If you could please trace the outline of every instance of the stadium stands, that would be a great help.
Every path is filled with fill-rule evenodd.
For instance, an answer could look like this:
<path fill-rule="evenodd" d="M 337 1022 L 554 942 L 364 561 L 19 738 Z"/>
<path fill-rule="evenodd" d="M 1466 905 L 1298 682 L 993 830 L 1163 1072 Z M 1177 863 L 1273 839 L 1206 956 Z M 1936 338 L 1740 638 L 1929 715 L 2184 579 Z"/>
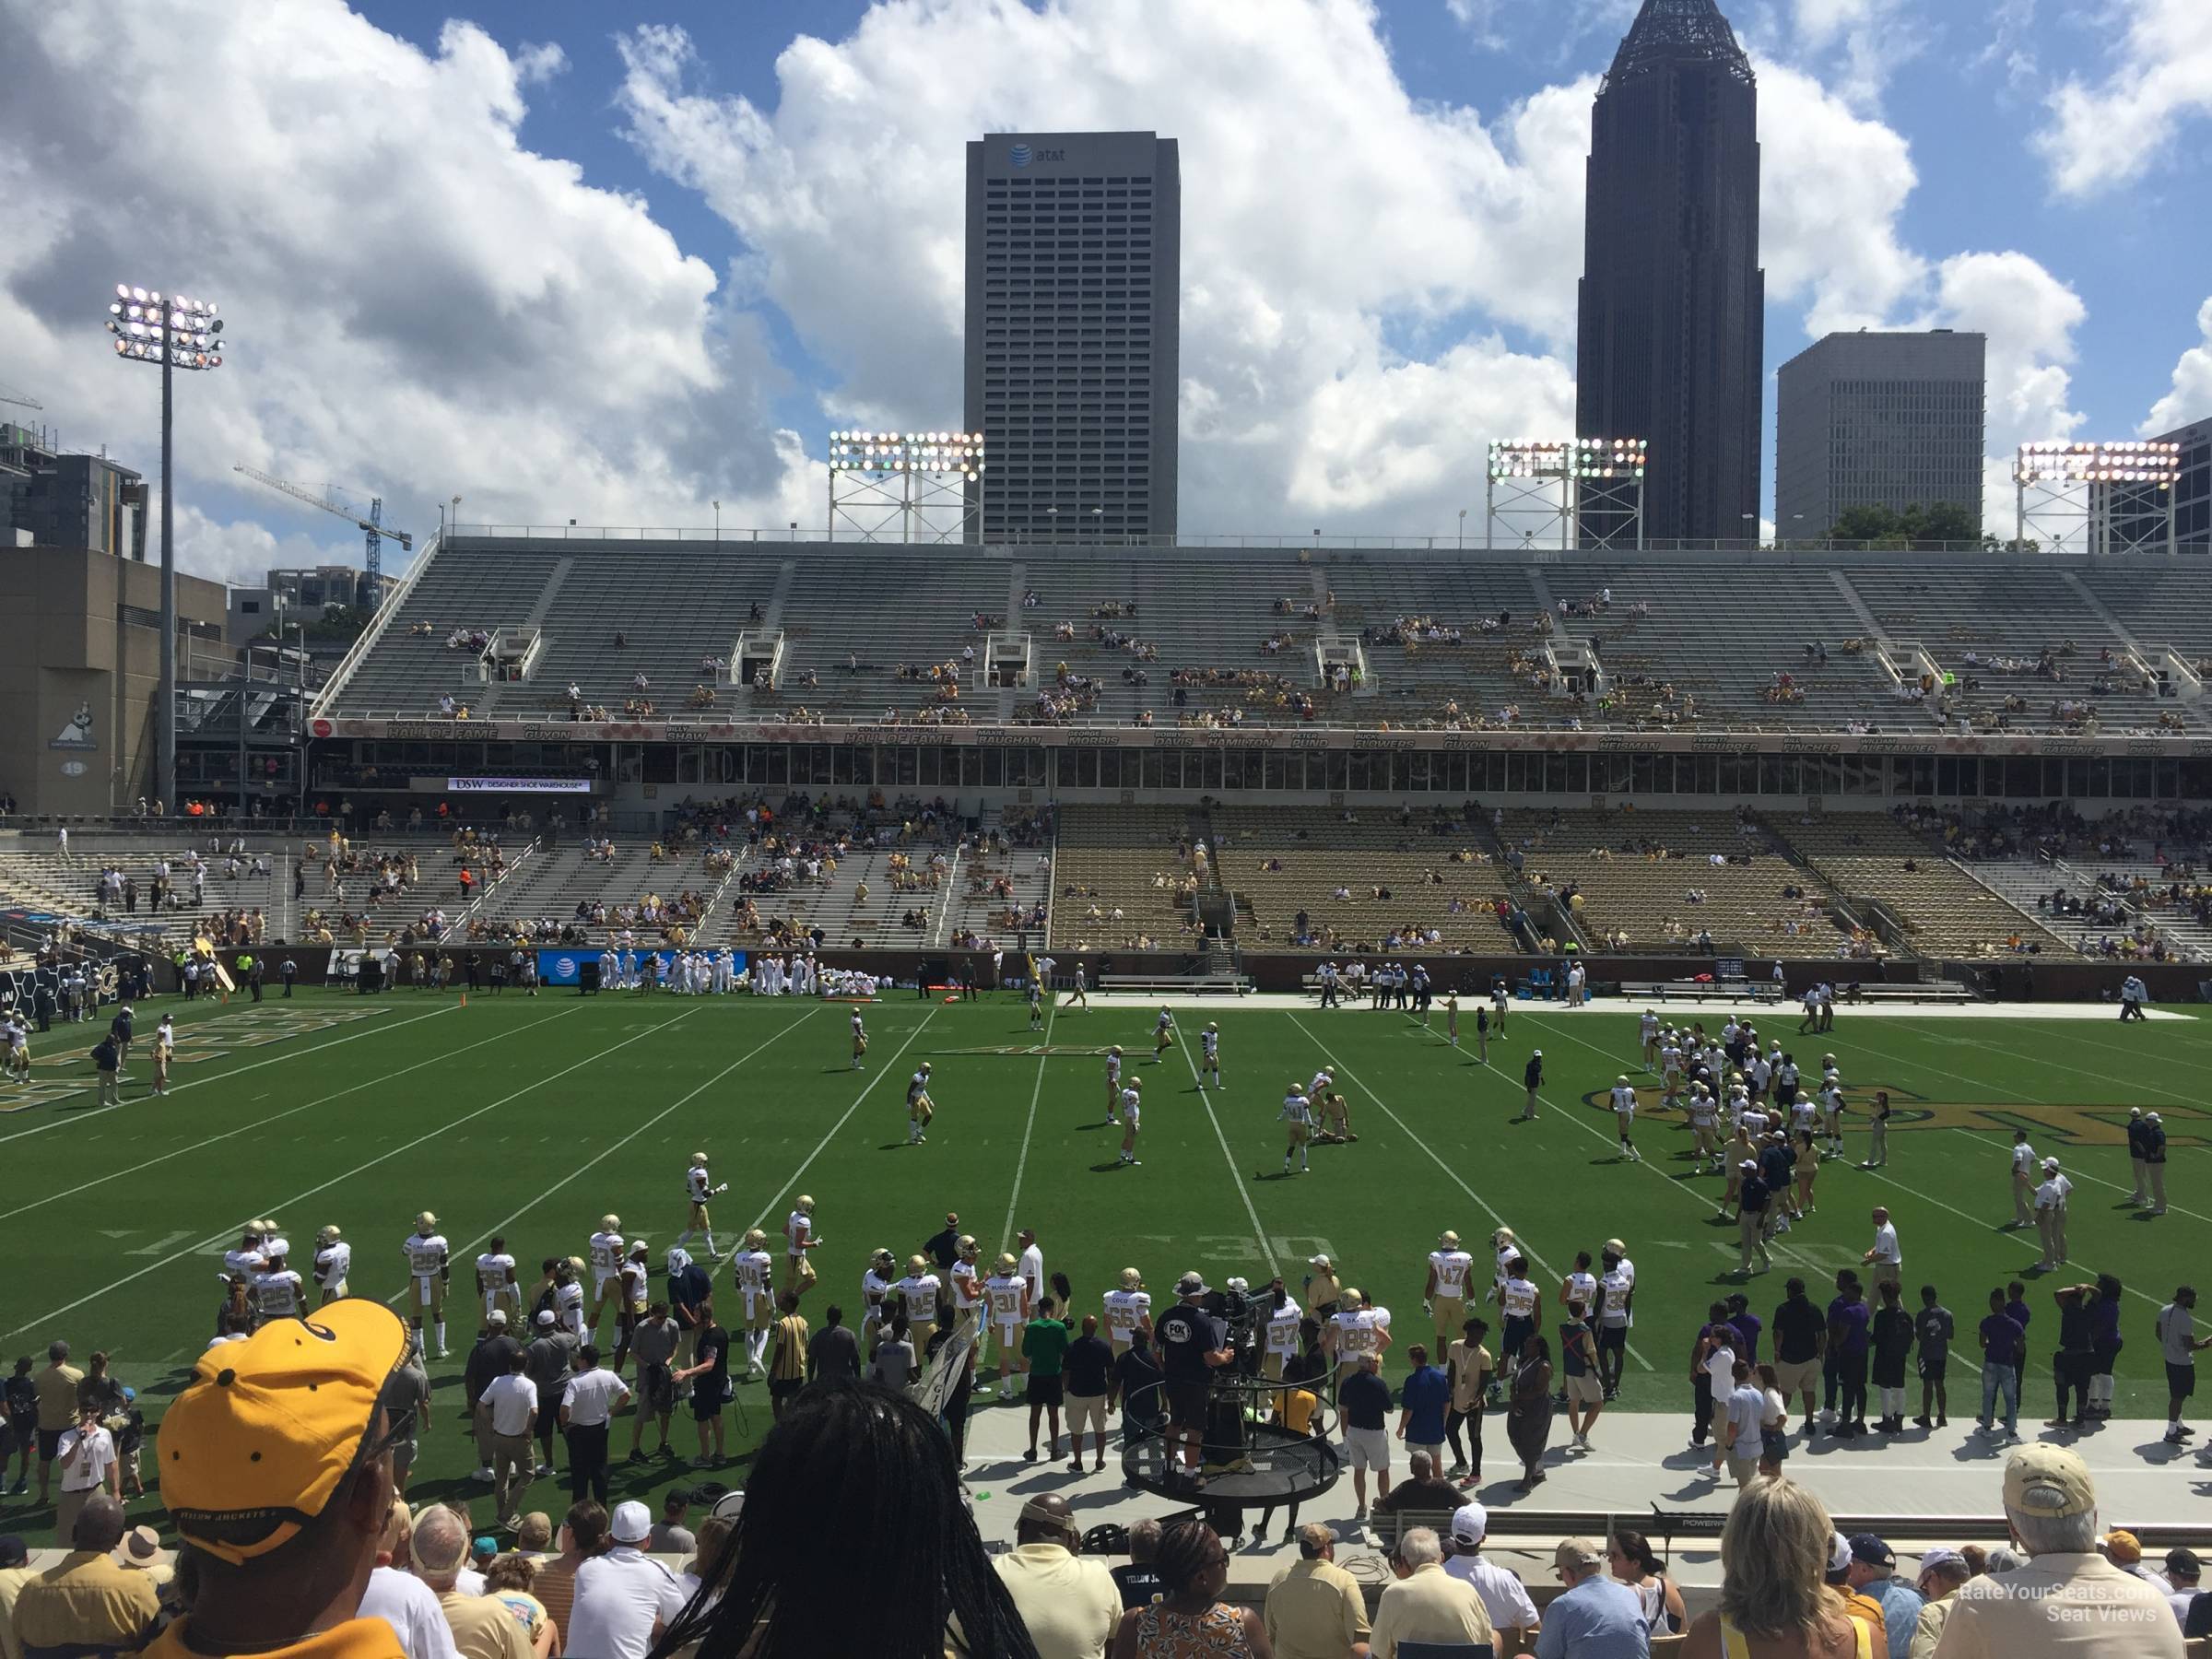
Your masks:
<path fill-rule="evenodd" d="M 1086 949 L 1135 946 L 1146 940 L 1166 950 L 1192 944 L 1196 938 L 1196 916 L 1190 899 L 1197 884 L 1193 860 L 1192 814 L 1181 808 L 1151 806 L 1103 806 L 1060 812 L 1050 942 L 1054 947 Z"/>
<path fill-rule="evenodd" d="M 2148 697 L 2136 646 L 2212 653 L 2212 571 L 2148 562 L 2140 583 L 2106 563 L 2079 577 L 2053 561 L 1998 555 L 1512 555 L 1489 552 L 906 548 L 457 537 L 429 553 L 376 635 L 340 669 L 317 704 L 318 712 L 435 716 L 448 696 L 475 716 L 567 718 L 573 710 L 782 718 L 865 723 L 935 718 L 1124 725 L 1226 722 L 1347 724 L 1928 731 L 1936 710 L 1901 700 L 1899 675 L 1917 678 L 1915 660 L 1886 663 L 1880 645 L 1922 646 L 1935 669 L 1982 682 L 1953 694 L 1968 714 L 2019 731 L 2101 729 L 2205 729 L 2193 703 Z M 735 640 L 746 632 L 782 645 L 773 688 L 729 684 Z M 1028 684 L 1002 690 L 987 684 L 986 643 L 1027 644 Z M 499 678 L 492 640 L 535 640 L 524 678 Z M 1594 645 L 1605 677 L 1577 699 L 1564 686 Z M 1357 670 L 1346 693 L 1324 688 L 1323 656 Z M 691 706 L 703 680 L 712 703 Z"/>
<path fill-rule="evenodd" d="M 2042 951 L 2066 951 L 2063 941 L 1970 872 L 1972 867 L 1948 858 L 1933 844 L 1882 814 L 1838 814 L 1801 818 L 1782 828 L 1790 843 L 1832 887 L 1836 899 L 1854 907 L 1870 899 L 1892 910 L 1902 922 L 1902 937 L 1894 944 L 1920 956 L 1971 959 L 1999 956 L 2032 946 Z"/>

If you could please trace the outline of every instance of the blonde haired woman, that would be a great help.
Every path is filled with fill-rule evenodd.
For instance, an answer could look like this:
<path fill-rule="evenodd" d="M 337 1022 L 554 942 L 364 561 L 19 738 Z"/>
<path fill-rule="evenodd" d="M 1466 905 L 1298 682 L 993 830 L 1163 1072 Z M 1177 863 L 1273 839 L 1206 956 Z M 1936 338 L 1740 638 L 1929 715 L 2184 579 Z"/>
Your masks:
<path fill-rule="evenodd" d="M 1720 1541 L 1724 1580 L 1718 1608 L 1698 1616 L 1686 1635 L 1681 1659 L 1873 1659 L 1867 1626 L 1849 1617 L 1842 1602 L 1825 1583 L 1833 1528 L 1827 1510 L 1812 1493 L 1786 1478 L 1759 1478 L 1742 1489 Z"/>

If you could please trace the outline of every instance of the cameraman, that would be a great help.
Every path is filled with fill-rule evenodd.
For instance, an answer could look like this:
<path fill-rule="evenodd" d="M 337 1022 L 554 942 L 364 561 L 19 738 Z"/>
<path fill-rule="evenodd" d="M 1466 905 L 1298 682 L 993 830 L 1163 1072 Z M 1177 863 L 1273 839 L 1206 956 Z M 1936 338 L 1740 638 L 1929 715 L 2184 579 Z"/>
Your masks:
<path fill-rule="evenodd" d="M 1210 1293 L 1201 1275 L 1189 1270 L 1177 1282 L 1178 1301 L 1157 1321 L 1154 1332 L 1160 1345 L 1169 1411 L 1169 1438 L 1188 1452 L 1188 1467 L 1194 1476 L 1203 1461 L 1203 1435 L 1208 1402 L 1210 1372 L 1231 1363 L 1234 1350 L 1226 1344 L 1222 1332 L 1201 1304 Z M 1169 1446 L 1171 1465 L 1174 1460 L 1175 1444 Z"/>

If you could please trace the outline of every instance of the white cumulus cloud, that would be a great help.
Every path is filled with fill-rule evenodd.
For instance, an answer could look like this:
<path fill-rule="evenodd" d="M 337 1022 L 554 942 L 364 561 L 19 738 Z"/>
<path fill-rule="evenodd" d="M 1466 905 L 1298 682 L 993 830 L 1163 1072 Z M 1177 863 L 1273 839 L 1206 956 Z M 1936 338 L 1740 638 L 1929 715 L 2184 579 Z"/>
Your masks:
<path fill-rule="evenodd" d="M 2157 404 L 2138 429 L 2138 436 L 2152 436 L 2172 430 L 2195 420 L 2212 417 L 2212 299 L 2207 299 L 2197 313 L 2196 324 L 2202 337 L 2197 345 L 2184 351 L 2175 365 L 2171 392 Z"/>
<path fill-rule="evenodd" d="M 0 0 L 1 193 L 9 203 L 10 233 L 0 241 L 0 333 L 9 340 L 10 378 L 36 392 L 65 435 L 101 442 L 151 472 L 153 375 L 104 359 L 99 313 L 117 279 L 217 297 L 231 323 L 223 370 L 180 387 L 179 494 L 234 486 L 234 461 L 318 486 L 326 480 L 382 489 L 390 522 L 427 534 L 445 494 L 465 490 L 471 517 L 700 524 L 715 492 L 782 522 L 789 464 L 763 415 L 772 368 L 747 319 L 724 305 L 713 269 L 684 253 L 639 200 L 586 183 L 573 162 L 533 151 L 519 139 L 528 89 L 564 70 L 558 46 L 504 50 L 473 24 L 448 23 L 431 53 L 382 31 L 335 0 L 172 0 L 157 9 L 91 0 L 59 8 Z M 194 556 L 234 564 L 195 532 Z M 179 73 L 179 41 L 191 41 L 191 73 Z"/>
<path fill-rule="evenodd" d="M 2109 8 L 2108 15 L 2125 20 L 2105 76 L 2098 81 L 2070 76 L 2050 97 L 2050 119 L 2035 137 L 2058 189 L 2068 196 L 2082 197 L 2134 181 L 2173 159 L 2177 138 L 2190 120 L 2212 114 L 2212 19 L 2204 0 L 2134 0 L 2128 6 Z"/>

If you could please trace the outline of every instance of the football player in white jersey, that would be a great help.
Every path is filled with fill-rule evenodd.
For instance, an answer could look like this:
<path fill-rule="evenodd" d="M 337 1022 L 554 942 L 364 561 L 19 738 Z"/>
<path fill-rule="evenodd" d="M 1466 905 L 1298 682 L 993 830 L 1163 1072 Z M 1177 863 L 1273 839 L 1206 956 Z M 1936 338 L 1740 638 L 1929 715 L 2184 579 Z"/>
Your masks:
<path fill-rule="evenodd" d="M 983 1276 L 979 1265 L 980 1244 L 971 1235 L 962 1234 L 955 1241 L 955 1260 L 947 1273 L 958 1336 L 971 1346 L 981 1344 L 984 1312 Z"/>
<path fill-rule="evenodd" d="M 1425 1305 L 1430 1312 L 1440 1342 L 1448 1346 L 1465 1324 L 1467 1290 L 1473 1265 L 1473 1256 L 1462 1248 L 1458 1233 L 1448 1230 L 1440 1235 L 1437 1247 L 1428 1254 L 1428 1274 L 1423 1294 Z"/>
<path fill-rule="evenodd" d="M 818 1276 L 810 1260 L 810 1253 L 822 1244 L 813 1229 L 815 1201 L 810 1195 L 803 1194 L 797 1197 L 785 1223 L 786 1260 L 785 1288 L 795 1295 L 802 1295 L 816 1283 Z"/>
<path fill-rule="evenodd" d="M 1202 1034 L 1202 1056 L 1200 1069 L 1200 1088 L 1206 1087 L 1206 1079 L 1210 1077 L 1214 1088 L 1222 1088 L 1222 1081 L 1218 1056 L 1219 1038 L 1218 1023 L 1208 1022 Z"/>
<path fill-rule="evenodd" d="M 1301 1328 L 1305 1316 L 1297 1298 L 1288 1293 L 1278 1277 L 1263 1296 L 1265 1328 L 1263 1349 L 1263 1371 L 1269 1379 L 1281 1380 L 1290 1361 L 1300 1352 Z M 1287 1405 L 1286 1392 L 1274 1396 L 1274 1410 L 1278 1418 L 1284 1416 Z"/>
<path fill-rule="evenodd" d="M 618 1277 L 616 1318 L 618 1343 L 610 1368 L 618 1373 L 627 1360 L 638 1327 L 645 1321 L 651 1301 L 650 1288 L 651 1281 L 650 1253 L 646 1240 L 636 1239 L 629 1241 L 629 1253 Z M 641 1401 L 640 1410 L 645 1415 L 653 1415 L 649 1406 Z"/>
<path fill-rule="evenodd" d="M 1109 1124 L 1118 1123 L 1118 1109 L 1122 1090 L 1123 1053 L 1119 1045 L 1112 1045 L 1108 1049 L 1105 1060 L 1107 1120 Z"/>
<path fill-rule="evenodd" d="M 333 1223 L 319 1230 L 313 1265 L 313 1277 L 320 1288 L 320 1301 L 324 1304 L 345 1298 L 348 1294 L 347 1277 L 350 1262 L 351 1245 L 343 1240 L 340 1229 Z"/>
<path fill-rule="evenodd" d="M 1685 1074 L 1685 1057 L 1679 1036 L 1670 1030 L 1663 1035 L 1660 1049 L 1660 1059 L 1663 1101 L 1671 1105 L 1679 1099 Z"/>
<path fill-rule="evenodd" d="M 1840 1079 L 1831 1073 L 1830 1080 L 1825 1080 L 1820 1091 L 1819 1101 L 1827 1154 L 1840 1158 L 1846 1155 L 1843 1143 L 1842 1122 L 1845 1107 L 1843 1092 Z"/>
<path fill-rule="evenodd" d="M 1310 1147 L 1312 1126 L 1312 1111 L 1311 1100 L 1294 1080 L 1288 1088 L 1279 1117 L 1286 1126 L 1287 1139 L 1284 1156 L 1284 1171 L 1286 1175 L 1291 1172 L 1293 1155 L 1297 1158 L 1300 1173 L 1310 1171 Z"/>
<path fill-rule="evenodd" d="M 1509 1265 L 1522 1253 L 1513 1229 L 1502 1226 L 1494 1230 L 1490 1240 L 1495 1257 L 1493 1282 L 1487 1298 L 1493 1301 L 1500 1300 L 1502 1288 L 1509 1276 Z"/>
<path fill-rule="evenodd" d="M 5 1037 L 7 1075 L 15 1081 L 26 1082 L 29 1077 L 29 1029 L 20 1014 L 13 1014 L 0 1022 L 0 1035 Z"/>
<path fill-rule="evenodd" d="M 578 1257 L 557 1259 L 551 1294 L 556 1324 L 572 1334 L 581 1345 L 584 1338 L 585 1288 L 582 1281 L 586 1265 Z"/>
<path fill-rule="evenodd" d="M 905 1275 L 891 1287 L 907 1313 L 910 1329 L 929 1330 L 934 1324 L 942 1286 L 938 1277 L 930 1268 L 926 1257 L 917 1254 L 910 1257 Z"/>
<path fill-rule="evenodd" d="M 758 1228 L 747 1230 L 733 1258 L 734 1281 L 738 1294 L 740 1322 L 735 1328 L 744 1334 L 748 1373 L 762 1371 L 761 1358 L 775 1314 L 771 1260 L 766 1248 L 766 1234 Z"/>
<path fill-rule="evenodd" d="M 226 1282 L 242 1278 L 250 1288 L 255 1276 L 265 1268 L 266 1259 L 264 1240 L 274 1230 L 260 1220 L 252 1220 L 242 1229 L 241 1241 L 237 1247 L 225 1252 L 223 1271 L 220 1276 Z"/>
<path fill-rule="evenodd" d="M 598 1228 L 589 1238 L 587 1257 L 592 1281 L 585 1339 L 596 1343 L 598 1327 L 603 1310 L 619 1307 L 618 1288 L 621 1267 L 627 1254 L 626 1240 L 621 1236 L 619 1217 L 610 1213 L 600 1218 Z"/>
<path fill-rule="evenodd" d="M 1071 1008 L 1079 1004 L 1086 1013 L 1091 1011 L 1088 997 L 1085 970 L 1079 961 L 1074 965 L 1072 986 L 1066 1004 Z"/>
<path fill-rule="evenodd" d="M 1324 1332 L 1324 1347 L 1334 1359 L 1338 1382 L 1357 1368 L 1363 1358 L 1371 1354 L 1380 1357 L 1391 1346 L 1389 1310 L 1373 1306 L 1358 1288 L 1347 1287 L 1340 1293 L 1338 1312 L 1332 1316 Z"/>
<path fill-rule="evenodd" d="M 2011 1185 L 2016 1213 L 2007 1227 L 2017 1229 L 2036 1224 L 2031 1204 L 2036 1189 L 2035 1174 L 2039 1167 L 2037 1156 L 2028 1138 L 2028 1131 L 2016 1129 L 2010 1153 Z"/>
<path fill-rule="evenodd" d="M 863 1069 L 867 1047 L 867 1037 L 862 1014 L 856 1006 L 850 1015 L 852 1054 L 852 1069 Z"/>
<path fill-rule="evenodd" d="M 503 1309 L 507 1312 L 510 1330 L 521 1329 L 521 1297 L 516 1259 L 508 1252 L 503 1236 L 495 1236 L 488 1241 L 488 1249 L 476 1258 L 475 1272 L 485 1321 L 488 1324 L 493 1312 Z"/>
<path fill-rule="evenodd" d="M 437 1231 L 437 1218 L 427 1209 L 417 1216 L 414 1231 L 403 1241 L 403 1252 L 409 1270 L 411 1312 L 434 1326 L 439 1359 L 449 1357 L 444 1306 L 450 1277 L 450 1253 L 446 1239 Z"/>
<path fill-rule="evenodd" d="M 907 1109 L 910 1121 L 908 1145 L 926 1142 L 925 1128 L 934 1117 L 934 1104 L 928 1092 L 932 1063 L 924 1060 L 910 1080 L 906 1097 Z"/>
<path fill-rule="evenodd" d="M 1660 1020 L 1655 1012 L 1648 1009 L 1640 1016 L 1640 1031 L 1641 1056 L 1646 1074 L 1653 1072 L 1660 1058 Z"/>
<path fill-rule="evenodd" d="M 1155 1049 L 1154 1063 L 1159 1065 L 1168 1049 L 1173 1045 L 1174 1020 L 1168 1007 L 1163 1005 L 1159 1010 L 1155 1026 Z"/>
<path fill-rule="evenodd" d="M 1135 1156 L 1139 1134 L 1142 1078 L 1132 1078 L 1122 1098 L 1121 1119 L 1124 1134 L 1119 1157 L 1121 1164 L 1135 1167 L 1141 1161 Z"/>
<path fill-rule="evenodd" d="M 1537 1332 L 1541 1303 L 1541 1290 L 1528 1277 L 1528 1263 L 1518 1253 L 1508 1265 L 1508 1276 L 1500 1290 L 1500 1301 L 1503 1316 L 1500 1359 L 1509 1365 L 1518 1359 L 1524 1342 Z"/>
<path fill-rule="evenodd" d="M 862 1287 L 864 1311 L 861 1334 L 862 1348 L 865 1353 L 873 1340 L 876 1329 L 887 1320 L 885 1302 L 894 1282 L 892 1276 L 897 1272 L 894 1256 L 888 1249 L 879 1247 L 871 1253 L 868 1265 L 864 1272 Z"/>
<path fill-rule="evenodd" d="M 711 1261 L 716 1254 L 707 1200 L 727 1191 L 727 1183 L 714 1183 L 708 1169 L 709 1156 L 701 1150 L 691 1155 L 686 1175 L 688 1224 L 676 1241 L 678 1248 L 687 1244 L 696 1236 L 703 1236 L 705 1251 Z"/>
<path fill-rule="evenodd" d="M 1000 1253 L 994 1272 L 982 1288 L 988 1308 L 990 1323 L 997 1341 L 998 1391 L 1003 1398 L 1011 1399 L 1013 1393 L 1010 1378 L 1018 1371 L 1027 1371 L 1027 1363 L 1021 1354 L 1022 1335 L 1030 1313 L 1030 1288 L 1027 1279 L 1018 1273 L 1016 1256 L 1009 1253 Z M 988 1383 L 978 1388 L 977 1393 L 989 1393 Z"/>
<path fill-rule="evenodd" d="M 175 1049 L 175 1033 L 172 1016 L 164 1013 L 157 1028 L 153 1042 L 154 1074 L 153 1094 L 165 1097 L 169 1092 L 170 1070 Z"/>
<path fill-rule="evenodd" d="M 1600 1376 L 1606 1400 L 1616 1400 L 1626 1360 L 1626 1332 L 1632 1324 L 1632 1305 L 1635 1284 L 1635 1267 L 1623 1253 L 1620 1240 L 1606 1240 L 1600 1253 L 1600 1299 L 1597 1303 L 1596 1328 Z"/>
<path fill-rule="evenodd" d="M 1139 1271 L 1135 1266 L 1122 1269 L 1117 1288 L 1106 1292 L 1102 1299 L 1106 1334 L 1117 1358 L 1131 1346 L 1139 1331 L 1149 1335 L 1151 1296 L 1144 1288 Z"/>
<path fill-rule="evenodd" d="M 1636 1092 L 1625 1075 L 1618 1076 L 1610 1093 L 1612 1108 L 1616 1115 L 1618 1137 L 1623 1155 L 1630 1161 L 1641 1161 L 1641 1156 L 1634 1145 L 1631 1136 L 1637 1104 Z"/>
<path fill-rule="evenodd" d="M 1717 1105 L 1711 1094 L 1700 1086 L 1696 1086 L 1686 1102 L 1686 1112 L 1692 1134 L 1695 1154 L 1699 1160 L 1717 1168 L 1720 1155 L 1717 1130 Z"/>
<path fill-rule="evenodd" d="M 1561 1281 L 1560 1299 L 1562 1305 L 1579 1305 L 1586 1312 L 1596 1306 L 1598 1281 L 1592 1270 L 1593 1258 L 1589 1251 L 1577 1252 L 1574 1269 Z"/>
<path fill-rule="evenodd" d="M 288 1241 L 279 1238 L 268 1241 L 266 1266 L 253 1280 L 253 1302 L 260 1321 L 298 1316 L 304 1312 L 301 1275 L 288 1267 Z"/>

